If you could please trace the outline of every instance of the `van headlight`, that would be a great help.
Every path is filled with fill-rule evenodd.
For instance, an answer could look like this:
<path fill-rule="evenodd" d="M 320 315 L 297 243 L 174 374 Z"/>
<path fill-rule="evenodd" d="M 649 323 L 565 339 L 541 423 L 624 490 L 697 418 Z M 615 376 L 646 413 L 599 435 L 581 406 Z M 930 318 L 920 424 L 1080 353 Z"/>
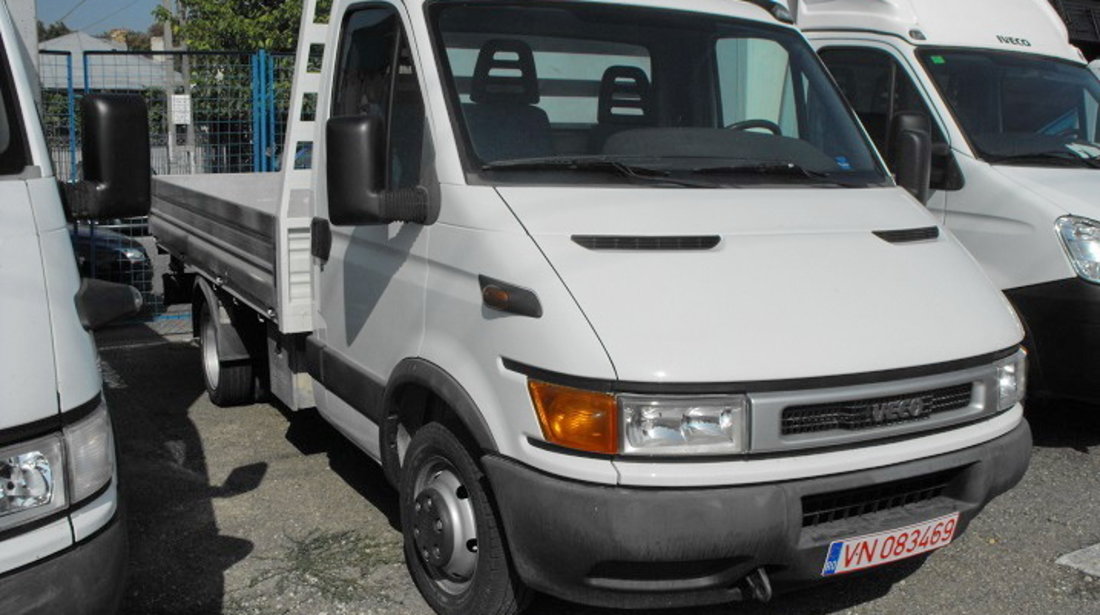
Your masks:
<path fill-rule="evenodd" d="M 99 407 L 88 417 L 64 428 L 64 434 L 67 456 L 67 466 L 73 503 L 79 503 L 94 495 L 110 482 L 113 476 L 115 467 L 114 447 L 111 424 L 105 403 L 101 403 Z"/>
<path fill-rule="evenodd" d="M 655 397 L 622 395 L 619 400 L 624 426 L 623 453 L 655 455 L 711 455 L 745 453 L 747 446 L 746 416 L 748 412 L 748 399 L 743 396 L 689 397 Z"/>
<path fill-rule="evenodd" d="M 998 397 L 998 410 L 1004 411 L 1023 401 L 1026 396 L 1027 370 L 1027 353 L 1022 349 L 1012 356 L 996 363 L 996 373 Z"/>
<path fill-rule="evenodd" d="M 1056 221 L 1056 228 L 1069 258 L 1077 274 L 1084 279 L 1094 283 L 1100 283 L 1100 222 L 1085 218 L 1073 216 L 1064 216 Z"/>
<path fill-rule="evenodd" d="M 0 448 L 0 532 L 64 510 L 71 503 L 79 503 L 95 495 L 112 481 L 115 469 L 114 446 L 111 425 L 105 404 L 101 402 L 98 408 L 86 418 L 63 428 L 62 432 L 27 442 Z"/>
<path fill-rule="evenodd" d="M 61 438 L 56 435 L 0 449 L 0 531 L 47 516 L 66 507 L 65 477 Z"/>

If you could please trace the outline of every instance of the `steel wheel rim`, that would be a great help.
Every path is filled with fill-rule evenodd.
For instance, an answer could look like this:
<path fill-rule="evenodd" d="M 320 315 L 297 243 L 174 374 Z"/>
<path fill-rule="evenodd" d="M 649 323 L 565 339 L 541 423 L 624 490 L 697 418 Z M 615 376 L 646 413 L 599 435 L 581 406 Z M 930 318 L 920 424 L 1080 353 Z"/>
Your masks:
<path fill-rule="evenodd" d="M 207 382 L 212 390 L 217 389 L 219 382 L 220 363 L 217 352 L 217 338 L 216 327 L 208 306 L 204 306 L 201 316 L 201 331 L 202 359 Z"/>
<path fill-rule="evenodd" d="M 453 463 L 440 456 L 433 456 L 422 465 L 416 476 L 413 500 L 413 541 L 418 559 L 438 588 L 451 595 L 458 595 L 470 586 L 477 568 L 478 546 L 476 517 L 468 490 L 459 478 Z"/>

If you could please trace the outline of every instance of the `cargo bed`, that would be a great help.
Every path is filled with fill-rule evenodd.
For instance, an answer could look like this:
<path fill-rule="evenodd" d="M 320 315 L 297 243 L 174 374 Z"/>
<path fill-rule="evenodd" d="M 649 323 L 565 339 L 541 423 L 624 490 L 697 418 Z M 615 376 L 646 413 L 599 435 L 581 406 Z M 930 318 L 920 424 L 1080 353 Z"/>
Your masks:
<path fill-rule="evenodd" d="M 182 176 L 163 176 L 154 178 L 150 226 L 161 247 L 188 266 L 263 315 L 278 321 L 279 294 L 278 289 L 279 213 L 282 175 L 248 173 Z"/>

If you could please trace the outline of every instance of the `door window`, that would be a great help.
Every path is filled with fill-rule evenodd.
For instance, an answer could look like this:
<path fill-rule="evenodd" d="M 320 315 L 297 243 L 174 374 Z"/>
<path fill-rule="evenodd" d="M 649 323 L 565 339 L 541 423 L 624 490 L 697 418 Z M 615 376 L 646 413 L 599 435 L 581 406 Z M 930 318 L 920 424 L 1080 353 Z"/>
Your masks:
<path fill-rule="evenodd" d="M 335 77 L 332 116 L 369 115 L 380 117 L 385 128 L 387 189 L 413 187 L 419 182 L 423 146 L 425 115 L 422 94 L 414 61 L 399 17 L 392 7 L 373 7 L 351 12 L 345 21 Z"/>
<path fill-rule="evenodd" d="M 834 49 L 821 50 L 820 55 L 847 99 L 854 108 L 872 139 L 881 152 L 887 152 L 886 148 L 889 128 L 895 115 L 900 112 L 919 112 L 929 117 L 932 122 L 933 141 L 937 143 L 946 141 L 943 134 L 934 120 L 929 108 L 910 76 L 900 64 L 888 53 L 872 49 Z"/>

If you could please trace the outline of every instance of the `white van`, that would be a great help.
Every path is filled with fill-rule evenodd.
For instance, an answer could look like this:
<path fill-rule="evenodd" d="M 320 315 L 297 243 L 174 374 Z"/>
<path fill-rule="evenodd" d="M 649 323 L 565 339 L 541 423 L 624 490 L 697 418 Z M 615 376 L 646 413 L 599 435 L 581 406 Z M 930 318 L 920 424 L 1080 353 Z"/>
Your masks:
<path fill-rule="evenodd" d="M 148 149 L 145 110 L 141 100 L 115 96 L 89 96 L 84 103 L 86 181 L 66 186 L 68 210 L 63 206 L 34 99 L 35 75 L 5 6 L 0 3 L 0 289 L 0 336 L 5 342 L 0 358 L 0 612 L 5 615 L 50 613 L 95 614 L 114 612 L 122 596 L 127 550 L 126 535 L 119 504 L 118 477 L 111 423 L 101 390 L 95 345 L 89 330 L 141 308 L 140 294 L 127 286 L 79 279 L 66 219 L 67 214 L 87 218 L 139 215 L 149 207 L 149 164 L 134 154 Z"/>
<path fill-rule="evenodd" d="M 317 407 L 322 416 L 379 463 L 399 490 L 406 563 L 426 602 L 441 614 L 517 613 L 534 589 L 582 603 L 631 609 L 769 599 L 776 592 L 932 551 L 951 542 L 990 500 L 1015 485 L 1028 465 L 1031 439 L 1020 401 L 1025 387 L 1024 333 L 1004 296 L 926 209 L 895 184 L 813 50 L 783 11 L 766 2 L 715 0 L 454 1 L 446 0 L 336 1 L 327 24 L 315 23 L 315 1 L 306 2 L 282 174 L 156 177 L 150 224 L 161 246 L 197 280 L 193 309 L 208 393 L 217 404 L 248 403 L 267 390 L 290 409 Z M 903 158 L 915 165 L 931 154 L 928 143 L 906 138 Z M 309 59 L 324 46 L 319 71 Z"/>
<path fill-rule="evenodd" d="M 1092 401 L 1100 400 L 1100 86 L 1078 49 L 1069 45 L 1065 26 L 1047 0 L 798 0 L 796 9 L 798 24 L 817 49 L 873 139 L 891 163 L 889 128 L 896 116 L 914 111 L 930 117 L 935 153 L 929 209 L 979 261 L 995 284 L 1005 292 L 1024 320 L 1031 359 L 1033 392 Z"/>

